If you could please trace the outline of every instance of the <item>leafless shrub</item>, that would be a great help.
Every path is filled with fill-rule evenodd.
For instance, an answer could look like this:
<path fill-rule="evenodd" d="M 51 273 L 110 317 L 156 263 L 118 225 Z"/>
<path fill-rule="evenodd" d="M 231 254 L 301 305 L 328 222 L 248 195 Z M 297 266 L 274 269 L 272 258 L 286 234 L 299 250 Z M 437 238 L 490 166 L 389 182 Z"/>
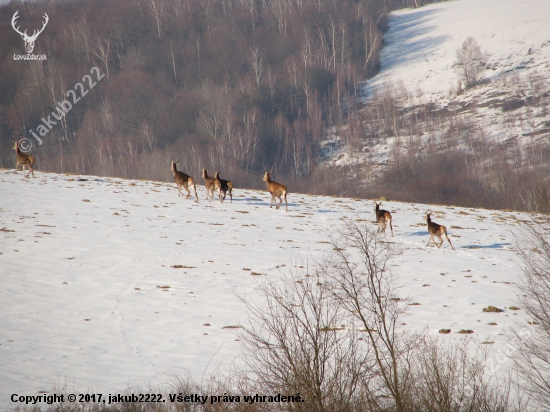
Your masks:
<path fill-rule="evenodd" d="M 448 344 L 422 333 L 407 333 L 402 329 L 401 320 L 406 313 L 407 299 L 398 296 L 399 289 L 395 279 L 388 271 L 388 262 L 400 249 L 388 243 L 363 223 L 348 222 L 331 241 L 332 255 L 312 269 L 314 275 L 302 275 L 292 272 L 279 280 L 260 284 L 259 289 L 265 303 L 259 306 L 243 299 L 251 314 L 250 325 L 239 334 L 244 346 L 244 359 L 262 391 L 299 392 L 305 395 L 307 401 L 291 410 L 323 411 L 347 411 L 351 410 L 396 412 L 439 411 L 511 411 L 506 392 L 493 385 L 485 375 L 485 359 L 481 350 L 471 357 L 467 339 L 458 344 Z"/>
<path fill-rule="evenodd" d="M 466 338 L 457 343 L 445 343 L 435 337 L 427 337 L 416 350 L 414 358 L 416 367 L 413 372 L 415 385 L 413 391 L 411 404 L 415 405 L 413 410 L 420 410 L 428 412 L 445 411 L 481 411 L 492 412 L 512 410 L 507 381 L 500 382 L 502 386 L 498 387 L 485 374 L 486 359 L 488 352 L 477 348 L 473 354 L 470 347 L 473 342 Z"/>
<path fill-rule="evenodd" d="M 524 266 L 522 280 L 519 286 L 521 292 L 520 299 L 521 308 L 531 317 L 532 326 L 528 331 L 515 329 L 512 335 L 519 344 L 519 350 L 515 351 L 515 365 L 520 374 L 522 384 L 527 391 L 536 400 L 541 411 L 549 411 L 550 387 L 550 236 L 550 218 L 546 215 L 533 218 L 530 223 L 526 223 L 515 233 L 517 250 Z"/>
<path fill-rule="evenodd" d="M 291 273 L 278 281 L 268 281 L 257 286 L 265 302 L 263 306 L 258 306 L 242 298 L 250 313 L 250 324 L 238 333 L 246 351 L 244 359 L 259 387 L 265 392 L 287 394 L 300 393 L 306 402 L 295 404 L 292 410 L 305 411 L 352 411 L 361 409 L 359 393 L 361 386 L 370 381 L 372 373 L 367 366 L 369 347 L 360 345 L 358 332 L 347 321 L 347 315 L 341 305 L 335 304 L 330 287 L 322 277 L 295 273 Z"/>

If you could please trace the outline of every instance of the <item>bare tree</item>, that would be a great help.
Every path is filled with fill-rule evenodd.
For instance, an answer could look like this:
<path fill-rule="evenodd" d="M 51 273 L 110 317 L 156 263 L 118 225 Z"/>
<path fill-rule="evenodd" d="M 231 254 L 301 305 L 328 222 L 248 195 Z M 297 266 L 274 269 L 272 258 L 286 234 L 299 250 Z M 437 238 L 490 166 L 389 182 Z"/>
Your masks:
<path fill-rule="evenodd" d="M 112 39 L 108 38 L 104 40 L 98 36 L 96 41 L 96 45 L 93 51 L 96 57 L 100 59 L 104 65 L 106 73 L 107 79 L 109 79 L 109 74 L 110 52 L 110 45 Z"/>
<path fill-rule="evenodd" d="M 88 62 L 90 62 L 91 56 L 93 54 L 94 44 L 94 35 L 85 15 L 75 24 L 69 25 L 68 29 L 70 33 L 70 37 L 72 42 L 72 47 L 76 55 L 80 57 L 81 56 Z"/>
<path fill-rule="evenodd" d="M 239 4 L 243 7 L 243 8 L 250 16 L 250 20 L 252 28 L 252 32 L 254 33 L 257 22 L 257 10 L 256 1 L 254 0 L 240 0 Z"/>
<path fill-rule="evenodd" d="M 113 50 L 119 65 L 121 69 L 123 68 L 122 63 L 128 50 L 131 41 L 128 31 L 120 20 L 115 17 L 115 23 L 112 36 L 113 42 Z"/>
<path fill-rule="evenodd" d="M 326 275 L 331 281 L 334 295 L 342 306 L 362 327 L 365 332 L 365 337 L 372 347 L 378 378 L 376 384 L 367 388 L 372 401 L 382 409 L 392 407 L 399 412 L 407 410 L 407 397 L 413 386 L 409 372 L 410 366 L 409 362 L 415 343 L 420 337 L 413 335 L 405 335 L 399 328 L 401 318 L 406 312 L 406 301 L 397 295 L 398 289 L 395 279 L 389 272 L 387 266 L 388 260 L 399 251 L 395 246 L 381 239 L 379 235 L 368 227 L 366 222 L 361 224 L 349 221 L 339 232 L 339 236 L 331 241 L 334 253 L 332 259 L 324 265 Z"/>
<path fill-rule="evenodd" d="M 509 405 L 509 385 L 502 390 L 490 382 L 490 377 L 485 376 L 486 351 L 480 349 L 471 355 L 470 342 L 466 339 L 457 344 L 450 344 L 422 333 L 413 333 L 402 328 L 402 317 L 406 312 L 407 300 L 397 295 L 399 288 L 388 270 L 388 262 L 399 250 L 365 225 L 348 221 L 331 242 L 332 254 L 322 262 L 301 272 L 292 271 L 278 279 L 261 283 L 258 288 L 265 302 L 260 306 L 242 298 L 250 314 L 250 324 L 238 333 L 244 346 L 244 360 L 263 391 L 288 391 L 305 395 L 305 406 L 297 405 L 293 410 L 328 411 L 457 412 L 504 412 L 512 410 Z"/>
<path fill-rule="evenodd" d="M 249 57 L 249 59 L 252 65 L 253 74 L 257 84 L 258 88 L 260 87 L 260 82 L 263 69 L 263 63 L 262 59 L 260 55 L 260 52 L 258 47 L 252 47 L 251 49 L 251 53 Z"/>
<path fill-rule="evenodd" d="M 198 90 L 203 101 L 203 105 L 199 111 L 199 117 L 197 122 L 199 131 L 203 134 L 209 137 L 215 141 L 227 135 L 228 127 L 227 119 L 231 116 L 231 111 L 233 99 L 227 86 L 218 86 L 209 82 L 205 82 Z"/>
<path fill-rule="evenodd" d="M 148 121 L 143 121 L 139 128 L 139 134 L 142 139 L 144 146 L 146 145 L 152 151 L 156 147 L 157 137 L 155 134 L 153 129 Z"/>
<path fill-rule="evenodd" d="M 528 328 L 514 329 L 512 336 L 519 345 L 519 350 L 514 352 L 514 360 L 525 388 L 538 403 L 541 411 L 549 411 L 550 387 L 550 234 L 550 217 L 538 215 L 529 223 L 524 224 L 520 230 L 515 233 L 517 250 L 524 266 L 522 279 L 519 286 L 521 293 L 519 297 L 522 308 L 531 318 L 532 327 Z"/>
<path fill-rule="evenodd" d="M 172 44 L 170 44 L 170 48 L 172 61 L 172 65 L 174 74 L 174 80 L 177 86 L 178 81 L 177 78 L 176 64 L 173 49 Z"/>
<path fill-rule="evenodd" d="M 163 38 L 162 37 L 162 33 L 164 24 L 166 20 L 167 12 L 167 3 L 163 0 L 148 0 L 149 10 L 150 13 L 154 19 L 158 34 L 159 39 Z"/>
<path fill-rule="evenodd" d="M 232 145 L 234 158 L 237 159 L 246 170 L 250 170 L 254 164 L 257 152 L 259 141 L 259 118 L 257 110 L 252 110 L 244 113 L 243 112 L 241 126 L 236 137 L 236 143 Z"/>
<path fill-rule="evenodd" d="M 446 411 L 453 412 L 472 411 L 501 412 L 513 410 L 509 395 L 512 389 L 511 381 L 492 382 L 491 377 L 485 374 L 486 370 L 488 351 L 483 349 L 478 346 L 472 351 L 470 339 L 465 338 L 457 343 L 444 342 L 436 337 L 425 337 L 415 351 L 413 372 L 415 384 L 411 394 L 411 401 L 408 407 L 413 411 L 420 410 L 428 412 L 435 412 Z"/>
<path fill-rule="evenodd" d="M 322 411 L 343 411 L 366 410 L 358 402 L 360 388 L 369 382 L 372 377 L 368 363 L 369 345 L 360 345 L 359 336 L 351 325 L 345 325 L 348 317 L 342 306 L 334 302 L 331 290 L 322 278 L 304 273 L 291 273 L 277 281 L 267 281 L 257 286 L 264 300 L 264 305 L 256 305 L 241 297 L 249 312 L 250 322 L 239 334 L 246 353 L 244 359 L 255 379 L 266 393 L 298 393 L 305 399 L 304 403 L 296 403 L 292 410 L 313 412 Z"/>
<path fill-rule="evenodd" d="M 470 36 L 465 40 L 460 48 L 456 52 L 456 56 L 457 60 L 456 64 L 461 75 L 467 86 L 471 87 L 479 84 L 482 79 L 482 75 L 485 65 L 486 54 L 481 51 L 480 46 L 474 38 Z"/>

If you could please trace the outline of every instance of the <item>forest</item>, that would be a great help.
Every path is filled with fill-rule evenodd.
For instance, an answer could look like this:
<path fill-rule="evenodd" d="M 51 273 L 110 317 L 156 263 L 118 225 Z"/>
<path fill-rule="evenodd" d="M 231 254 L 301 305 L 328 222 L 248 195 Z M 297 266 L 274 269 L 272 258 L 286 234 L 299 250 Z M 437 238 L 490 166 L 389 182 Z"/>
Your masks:
<path fill-rule="evenodd" d="M 356 83 L 376 72 L 388 7 L 381 1 L 293 1 L 162 0 L 76 1 L 13 3 L 2 8 L 1 39 L 0 121 L 3 167 L 11 166 L 13 140 L 29 136 L 68 94 L 72 89 L 80 99 L 71 109 L 41 140 L 32 139 L 40 170 L 118 176 L 132 178 L 166 179 L 171 155 L 192 171 L 207 165 L 241 177 L 245 184 L 252 184 L 252 176 L 265 168 L 272 168 L 285 176 L 307 176 L 315 166 L 319 141 L 325 128 L 344 120 L 346 99 L 353 99 Z M 49 17 L 49 23 L 36 42 L 34 53 L 48 56 L 46 61 L 18 61 L 11 56 L 23 52 L 21 38 L 10 26 L 11 17 L 17 10 L 21 27 L 38 28 L 45 12 Z M 96 66 L 105 76 L 93 90 L 74 88 Z"/>

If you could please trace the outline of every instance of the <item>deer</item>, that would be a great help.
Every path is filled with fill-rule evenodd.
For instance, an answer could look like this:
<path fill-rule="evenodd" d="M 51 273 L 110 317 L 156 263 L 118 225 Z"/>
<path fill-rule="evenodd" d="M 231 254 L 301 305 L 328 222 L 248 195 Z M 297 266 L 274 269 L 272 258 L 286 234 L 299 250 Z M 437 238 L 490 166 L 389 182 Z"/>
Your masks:
<path fill-rule="evenodd" d="M 215 186 L 215 178 L 209 177 L 208 174 L 208 170 L 203 168 L 202 175 L 205 183 L 205 187 L 207 191 L 207 200 L 211 201 L 212 199 L 213 201 Z"/>
<path fill-rule="evenodd" d="M 19 142 L 16 141 L 13 148 L 16 152 L 16 162 L 15 169 L 14 173 L 17 173 L 17 169 L 20 164 L 24 173 L 25 171 L 25 166 L 29 167 L 29 172 L 24 176 L 28 178 L 30 174 L 34 177 L 33 166 L 35 160 L 34 156 L 21 152 L 19 148 Z"/>
<path fill-rule="evenodd" d="M 171 171 L 173 172 L 175 181 L 177 185 L 178 191 L 178 197 L 183 196 L 181 189 L 183 187 L 187 192 L 186 200 L 190 195 L 189 184 L 193 188 L 194 194 L 198 202 L 198 197 L 196 189 L 196 183 L 194 178 L 182 172 L 177 170 L 177 162 L 171 161 Z"/>
<path fill-rule="evenodd" d="M 271 195 L 270 209 L 274 201 L 275 201 L 277 211 L 283 202 L 282 198 L 284 199 L 287 212 L 288 210 L 287 193 L 287 189 L 285 185 L 272 181 L 270 177 L 271 173 L 266 171 L 263 177 L 263 181 L 265 181 L 268 190 Z M 276 198 L 278 198 L 280 202 L 277 204 Z"/>
<path fill-rule="evenodd" d="M 437 245 L 435 239 L 432 237 L 436 236 L 440 241 L 438 248 L 442 248 L 441 247 L 444 241 L 443 242 L 442 236 L 444 235 L 447 239 L 453 250 L 455 250 L 447 234 L 447 230 L 445 226 L 436 223 L 431 221 L 431 216 L 432 212 L 427 210 L 425 217 L 426 222 L 428 227 L 428 231 L 430 235 L 430 239 L 429 240 L 427 246 L 429 246 L 431 241 L 433 240 L 434 245 Z"/>
<path fill-rule="evenodd" d="M 387 237 L 386 230 L 386 226 L 388 222 L 392 233 L 392 237 L 394 236 L 392 224 L 392 216 L 390 212 L 386 210 L 380 209 L 381 203 L 375 202 L 375 208 L 376 220 L 378 223 L 378 232 L 383 231 Z"/>
<path fill-rule="evenodd" d="M 232 203 L 232 193 L 233 185 L 230 181 L 222 179 L 221 180 L 219 176 L 221 172 L 217 171 L 214 178 L 215 180 L 215 188 L 218 190 L 220 202 L 221 203 L 225 200 L 226 194 L 228 191 L 230 198 L 230 203 Z M 223 192 L 223 197 L 222 195 Z"/>
<path fill-rule="evenodd" d="M 39 30 L 34 30 L 31 36 L 27 35 L 27 29 L 23 32 L 19 31 L 19 26 L 16 27 L 16 20 L 18 19 L 19 15 L 18 16 L 19 11 L 16 11 L 12 18 L 11 23 L 13 28 L 17 33 L 21 35 L 25 43 L 25 48 L 28 54 L 32 54 L 35 44 L 35 42 L 38 36 L 45 28 L 49 20 L 48 14 L 44 13 L 44 20 L 42 28 Z"/>

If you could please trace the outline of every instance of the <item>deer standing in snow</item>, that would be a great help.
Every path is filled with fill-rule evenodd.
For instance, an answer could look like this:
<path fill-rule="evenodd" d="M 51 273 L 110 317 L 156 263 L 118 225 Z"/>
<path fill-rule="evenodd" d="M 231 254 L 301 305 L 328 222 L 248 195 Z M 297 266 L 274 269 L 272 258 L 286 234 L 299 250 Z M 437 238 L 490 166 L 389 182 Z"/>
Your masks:
<path fill-rule="evenodd" d="M 33 165 L 35 160 L 34 156 L 21 152 L 19 148 L 19 142 L 16 141 L 13 148 L 16 152 L 16 160 L 15 173 L 17 173 L 17 169 L 20 164 L 24 173 L 26 165 L 29 169 L 29 172 L 24 177 L 29 177 L 30 173 L 34 178 Z"/>
<path fill-rule="evenodd" d="M 215 178 L 214 176 L 215 182 L 215 188 L 218 190 L 220 202 L 221 203 L 225 200 L 226 194 L 228 191 L 230 198 L 230 203 L 232 203 L 232 193 L 233 185 L 231 181 L 220 179 L 219 174 L 220 176 L 220 172 L 219 171 L 215 173 Z"/>
<path fill-rule="evenodd" d="M 439 248 L 442 246 L 443 242 L 442 236 L 444 235 L 447 239 L 453 250 L 455 250 L 450 240 L 447 235 L 447 230 L 445 226 L 436 223 L 431 221 L 431 217 L 432 211 L 427 211 L 425 217 L 428 228 L 429 234 L 430 234 L 430 238 L 427 245 L 428 247 L 432 240 L 435 245 L 437 245 L 435 239 L 432 238 L 435 236 L 440 240 Z"/>
<path fill-rule="evenodd" d="M 213 200 L 215 187 L 215 178 L 213 178 L 208 176 L 208 171 L 207 169 L 203 169 L 202 176 L 204 180 L 204 184 L 207 191 L 207 200 Z"/>
<path fill-rule="evenodd" d="M 392 237 L 394 236 L 393 232 L 392 221 L 392 216 L 390 212 L 379 208 L 382 204 L 382 202 L 378 203 L 379 202 L 375 202 L 375 208 L 376 220 L 378 223 L 378 232 L 383 231 L 385 235 L 386 233 L 386 226 L 388 222 L 389 224 L 391 229 Z"/>
<path fill-rule="evenodd" d="M 278 210 L 283 201 L 282 198 L 285 201 L 286 211 L 288 211 L 288 205 L 286 195 L 287 197 L 287 189 L 285 185 L 272 181 L 270 177 L 271 173 L 266 171 L 263 177 L 263 181 L 265 181 L 267 188 L 271 195 L 270 209 L 274 201 Z M 276 198 L 278 198 L 280 202 L 277 204 Z"/>
<path fill-rule="evenodd" d="M 189 185 L 193 188 L 197 200 L 198 202 L 198 198 L 196 190 L 196 184 L 194 178 L 182 172 L 177 170 L 177 162 L 171 161 L 171 171 L 173 172 L 175 181 L 177 185 L 178 191 L 179 192 L 178 197 L 183 196 L 181 189 L 182 186 L 187 192 L 186 200 L 190 195 Z"/>

